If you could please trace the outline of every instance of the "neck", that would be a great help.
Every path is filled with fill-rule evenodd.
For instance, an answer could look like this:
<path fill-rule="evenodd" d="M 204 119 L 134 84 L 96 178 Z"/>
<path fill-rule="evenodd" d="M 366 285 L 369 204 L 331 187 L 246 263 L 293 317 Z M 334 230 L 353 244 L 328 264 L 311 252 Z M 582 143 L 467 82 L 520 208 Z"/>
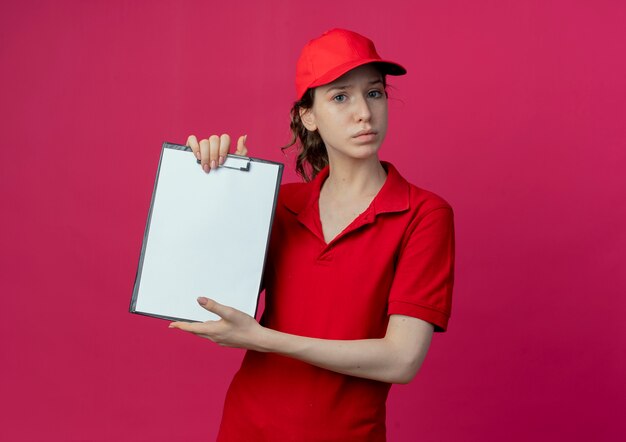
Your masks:
<path fill-rule="evenodd" d="M 346 161 L 337 158 L 329 159 L 329 175 L 323 186 L 324 191 L 330 194 L 341 195 L 346 198 L 354 198 L 362 196 L 372 196 L 376 195 L 383 185 L 386 178 L 386 173 L 377 156 L 374 156 L 366 159 L 358 160 L 351 159 Z"/>

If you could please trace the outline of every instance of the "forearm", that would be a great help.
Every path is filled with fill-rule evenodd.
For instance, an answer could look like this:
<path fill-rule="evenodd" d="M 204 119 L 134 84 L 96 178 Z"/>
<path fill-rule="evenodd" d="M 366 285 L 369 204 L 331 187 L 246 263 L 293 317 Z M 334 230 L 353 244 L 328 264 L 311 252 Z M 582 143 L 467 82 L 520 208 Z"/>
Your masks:
<path fill-rule="evenodd" d="M 311 338 L 288 334 L 269 329 L 264 329 L 259 340 L 258 350 L 276 353 L 303 361 L 322 368 L 344 374 L 392 383 L 408 383 L 417 372 L 427 352 L 430 341 L 429 329 L 431 325 L 424 325 L 423 339 L 412 339 L 408 337 L 387 336 L 379 339 L 347 340 L 331 340 Z M 414 345 L 414 348 L 407 349 L 407 345 Z"/>
<path fill-rule="evenodd" d="M 414 377 L 422 363 L 428 350 L 433 332 L 433 325 L 420 319 L 396 314 L 390 316 L 384 338 L 355 340 L 331 340 L 306 337 L 289 334 L 263 327 L 252 317 L 232 308 L 221 305 L 212 300 L 202 297 L 197 300 L 204 308 L 220 316 L 220 320 L 201 323 L 173 322 L 169 328 L 176 328 L 190 332 L 224 346 L 243 348 L 265 352 L 272 352 L 297 359 L 339 373 L 391 383 L 407 383 Z"/>
<path fill-rule="evenodd" d="M 344 374 L 387 382 L 394 383 L 408 382 L 401 372 L 405 364 L 400 359 L 398 352 L 392 350 L 388 342 L 383 339 L 371 339 L 347 341 L 341 340 L 327 340 L 291 335 L 267 329 L 267 333 L 261 344 L 261 350 L 276 353 L 303 361 L 319 367 Z"/>

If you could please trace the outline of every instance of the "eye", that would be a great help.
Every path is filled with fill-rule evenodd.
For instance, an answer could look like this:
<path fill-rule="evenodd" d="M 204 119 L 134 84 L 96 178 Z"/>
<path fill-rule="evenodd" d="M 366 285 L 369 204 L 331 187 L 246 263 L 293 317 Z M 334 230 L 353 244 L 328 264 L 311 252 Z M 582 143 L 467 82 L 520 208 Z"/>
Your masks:
<path fill-rule="evenodd" d="M 383 93 L 379 90 L 373 90 L 368 92 L 368 97 L 371 98 L 379 98 L 383 97 Z"/>
<path fill-rule="evenodd" d="M 347 98 L 345 94 L 338 94 L 334 96 L 333 96 L 332 100 L 338 103 L 342 103 L 346 101 Z"/>

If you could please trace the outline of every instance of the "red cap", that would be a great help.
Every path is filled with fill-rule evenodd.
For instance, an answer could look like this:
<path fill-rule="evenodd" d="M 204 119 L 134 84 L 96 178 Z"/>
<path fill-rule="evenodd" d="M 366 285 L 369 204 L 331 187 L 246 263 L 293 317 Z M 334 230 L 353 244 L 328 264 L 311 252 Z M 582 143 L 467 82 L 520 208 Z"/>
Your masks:
<path fill-rule="evenodd" d="M 390 75 L 403 75 L 407 72 L 405 68 L 398 64 L 381 58 L 378 54 L 372 41 L 358 33 L 343 29 L 333 29 L 326 32 L 321 36 L 308 42 L 303 49 L 296 65 L 296 92 L 297 100 L 301 99 L 307 89 L 330 83 L 352 69 L 367 63 L 376 63 L 383 73 Z"/>

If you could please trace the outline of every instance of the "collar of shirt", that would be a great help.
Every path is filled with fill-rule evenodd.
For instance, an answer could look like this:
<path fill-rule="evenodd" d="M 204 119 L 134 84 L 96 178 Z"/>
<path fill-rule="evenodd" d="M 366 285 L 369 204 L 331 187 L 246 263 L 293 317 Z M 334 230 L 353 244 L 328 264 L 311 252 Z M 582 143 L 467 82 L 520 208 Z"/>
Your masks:
<path fill-rule="evenodd" d="M 385 213 L 402 212 L 409 209 L 409 183 L 403 178 L 392 164 L 384 161 L 381 162 L 387 173 L 387 177 L 383 186 L 375 197 L 370 205 L 355 221 L 351 226 L 350 231 L 363 225 L 373 222 L 377 215 Z M 286 208 L 297 216 L 298 220 L 317 235 L 322 230 L 319 218 L 319 208 L 318 201 L 322 185 L 330 173 L 328 166 L 321 170 L 313 180 L 286 194 L 283 201 Z"/>

